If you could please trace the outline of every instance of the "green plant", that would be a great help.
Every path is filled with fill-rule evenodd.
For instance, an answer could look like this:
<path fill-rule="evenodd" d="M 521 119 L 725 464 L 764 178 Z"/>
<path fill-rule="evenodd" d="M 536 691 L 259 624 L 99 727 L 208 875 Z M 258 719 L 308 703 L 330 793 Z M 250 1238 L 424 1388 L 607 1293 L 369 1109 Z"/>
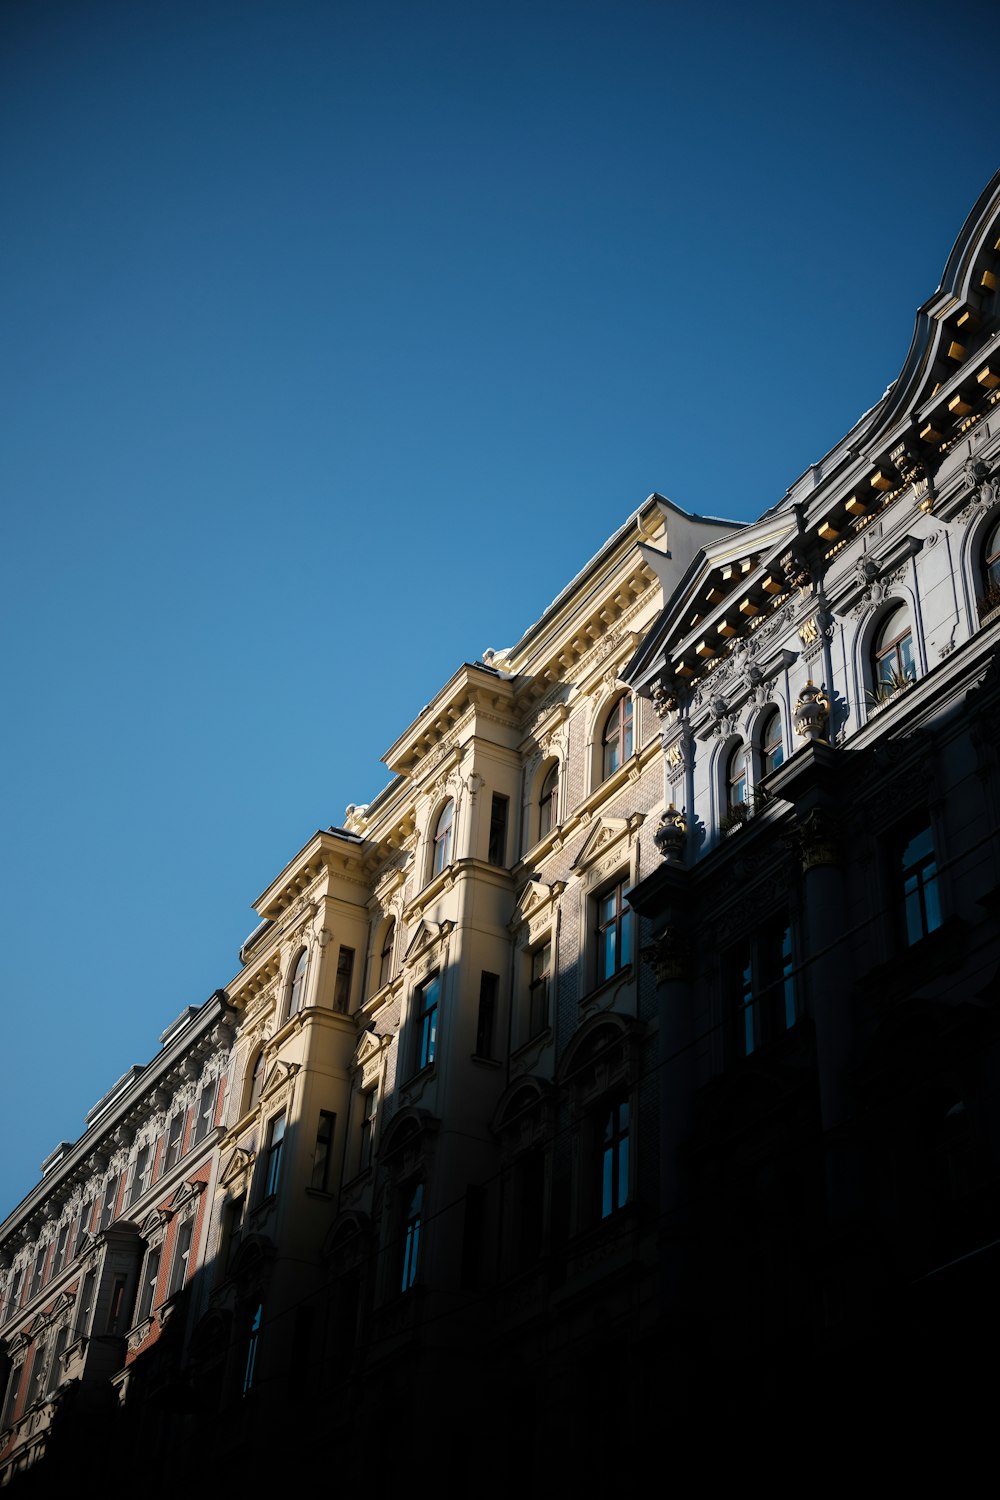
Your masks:
<path fill-rule="evenodd" d="M 870 706 L 876 707 L 888 702 L 898 694 L 913 684 L 915 676 L 911 669 L 900 671 L 894 668 L 878 680 L 874 688 L 867 691 L 867 696 Z"/>

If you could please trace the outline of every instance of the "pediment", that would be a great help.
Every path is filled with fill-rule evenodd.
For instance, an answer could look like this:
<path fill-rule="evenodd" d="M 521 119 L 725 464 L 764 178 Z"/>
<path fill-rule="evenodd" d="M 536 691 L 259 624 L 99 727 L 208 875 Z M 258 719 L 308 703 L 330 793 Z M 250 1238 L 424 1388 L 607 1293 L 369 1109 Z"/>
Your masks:
<path fill-rule="evenodd" d="M 424 916 L 417 925 L 404 954 L 404 958 L 407 962 L 434 945 L 441 936 L 444 924 L 438 924 Z"/>
<path fill-rule="evenodd" d="M 165 1205 L 160 1205 L 150 1210 L 138 1225 L 140 1236 L 147 1241 L 158 1233 L 169 1221 L 173 1212 Z"/>
<path fill-rule="evenodd" d="M 206 1185 L 205 1181 L 196 1179 L 180 1185 L 174 1195 L 171 1205 L 172 1212 L 176 1214 L 181 1211 L 194 1201 L 205 1191 Z"/>
<path fill-rule="evenodd" d="M 267 1070 L 262 1084 L 260 1096 L 262 1101 L 273 1095 L 299 1071 L 299 1064 L 276 1059 Z"/>
<path fill-rule="evenodd" d="M 629 827 L 628 820 L 614 817 L 601 817 L 592 828 L 574 862 L 574 868 L 583 869 L 627 835 Z"/>
<path fill-rule="evenodd" d="M 383 1050 L 390 1038 L 380 1036 L 373 1031 L 367 1029 L 359 1039 L 354 1055 L 354 1063 L 356 1067 L 362 1067 L 373 1058 L 378 1056 Z"/>
<path fill-rule="evenodd" d="M 525 885 L 518 898 L 511 921 L 512 928 L 519 925 L 541 909 L 549 905 L 564 887 L 561 881 L 552 885 L 538 880 L 531 880 Z"/>
<path fill-rule="evenodd" d="M 228 1187 L 242 1177 L 252 1166 L 255 1153 L 241 1146 L 236 1146 L 225 1160 L 221 1168 L 219 1181 L 220 1187 Z"/>

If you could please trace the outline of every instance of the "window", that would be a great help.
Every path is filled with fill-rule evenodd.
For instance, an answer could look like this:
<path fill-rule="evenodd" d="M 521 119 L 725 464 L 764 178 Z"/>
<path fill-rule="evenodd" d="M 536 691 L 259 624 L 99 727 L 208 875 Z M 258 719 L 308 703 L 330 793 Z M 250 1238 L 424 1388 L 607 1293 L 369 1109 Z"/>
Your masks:
<path fill-rule="evenodd" d="M 134 1163 L 132 1180 L 127 1200 L 130 1205 L 143 1195 L 150 1185 L 150 1179 L 152 1162 L 151 1158 L 152 1152 L 151 1144 L 147 1143 L 137 1153 Z"/>
<path fill-rule="evenodd" d="M 6 1316 L 12 1316 L 19 1304 L 22 1290 L 24 1275 L 24 1267 L 22 1266 L 11 1272 L 11 1276 L 8 1303 L 6 1310 Z"/>
<path fill-rule="evenodd" d="M 630 1106 L 627 1098 L 618 1098 L 601 1111 L 598 1117 L 600 1136 L 600 1218 L 605 1219 L 625 1205 L 629 1197 L 629 1152 Z"/>
<path fill-rule="evenodd" d="M 69 1338 L 69 1327 L 64 1323 L 59 1329 L 54 1340 L 49 1368 L 49 1374 L 47 1382 L 48 1392 L 51 1393 L 58 1389 L 63 1377 L 63 1370 L 61 1360 Z"/>
<path fill-rule="evenodd" d="M 86 1336 L 88 1332 L 93 1305 L 96 1280 L 96 1271 L 92 1269 L 87 1272 L 83 1282 L 78 1305 L 77 1333 L 81 1336 Z"/>
<path fill-rule="evenodd" d="M 308 962 L 308 955 L 305 949 L 298 956 L 289 981 L 288 997 L 287 1018 L 294 1016 L 300 1009 L 303 1003 Z"/>
<path fill-rule="evenodd" d="M 139 1306 L 139 1321 L 144 1322 L 150 1317 L 156 1300 L 156 1293 L 162 1250 L 159 1245 L 149 1248 L 141 1278 Z"/>
<path fill-rule="evenodd" d="M 729 815 L 746 808 L 748 797 L 747 751 L 744 744 L 740 743 L 732 751 L 727 762 L 726 775 L 726 808 Z"/>
<path fill-rule="evenodd" d="M 194 1221 L 190 1216 L 178 1226 L 169 1286 L 168 1295 L 173 1295 L 184 1287 L 187 1278 L 188 1264 L 191 1250 Z"/>
<path fill-rule="evenodd" d="M 228 1270 L 241 1243 L 243 1222 L 245 1207 L 245 1196 L 240 1196 L 226 1201 L 223 1213 L 220 1260 L 224 1271 Z"/>
<path fill-rule="evenodd" d="M 916 675 L 913 654 L 912 632 L 906 605 L 898 605 L 884 620 L 875 638 L 872 655 L 873 696 L 877 700 L 887 698 L 915 679 Z"/>
<path fill-rule="evenodd" d="M 912 945 L 940 927 L 942 920 L 939 896 L 938 876 L 932 829 L 927 822 L 921 822 L 897 833 L 893 847 L 894 876 L 898 893 L 897 908 L 901 910 L 901 925 L 906 944 Z"/>
<path fill-rule="evenodd" d="M 259 1101 L 263 1080 L 265 1064 L 263 1050 L 256 1057 L 251 1074 L 249 1096 L 247 1106 L 248 1111 L 254 1109 Z"/>
<path fill-rule="evenodd" d="M 735 1009 L 736 1048 L 739 1055 L 748 1056 L 793 1026 L 797 1020 L 792 929 L 785 917 L 762 928 L 735 951 L 732 957 Z"/>
<path fill-rule="evenodd" d="M 387 985 L 392 977 L 393 967 L 393 953 L 396 925 L 394 920 L 390 920 L 387 924 L 383 941 L 380 958 L 378 988 L 380 989 Z"/>
<path fill-rule="evenodd" d="M 12 1366 L 9 1377 L 3 1405 L 2 1415 L 0 1415 L 0 1430 L 5 1430 L 11 1426 L 13 1420 L 23 1367 L 23 1361 Z"/>
<path fill-rule="evenodd" d="M 506 853 L 509 799 L 502 794 L 494 793 L 492 797 L 487 861 L 492 865 L 502 867 L 506 865 Z"/>
<path fill-rule="evenodd" d="M 162 1168 L 163 1173 L 168 1172 L 180 1157 L 186 1120 L 186 1110 L 182 1109 L 173 1116 L 169 1124 Z"/>
<path fill-rule="evenodd" d="M 355 952 L 352 948 L 341 946 L 339 950 L 335 983 L 334 1008 L 339 1013 L 346 1014 L 349 1009 Z"/>
<path fill-rule="evenodd" d="M 95 1200 L 91 1199 L 82 1210 L 74 1250 L 74 1256 L 79 1255 L 84 1247 L 86 1236 L 91 1224 Z"/>
<path fill-rule="evenodd" d="M 56 1248 L 51 1270 L 51 1276 L 55 1276 L 64 1266 L 69 1230 L 69 1225 L 67 1221 L 61 1227 L 59 1231 Z"/>
<path fill-rule="evenodd" d="M 320 1111 L 310 1184 L 312 1188 L 325 1192 L 329 1191 L 329 1184 L 333 1155 L 332 1148 L 336 1115 L 332 1112 Z"/>
<path fill-rule="evenodd" d="M 557 826 L 558 822 L 559 766 L 557 762 L 549 770 L 543 779 L 539 801 L 539 839 L 543 838 Z"/>
<path fill-rule="evenodd" d="M 633 752 L 633 714 L 631 698 L 626 695 L 619 699 L 606 720 L 602 738 L 602 780 L 606 780 L 617 771 Z"/>
<path fill-rule="evenodd" d="M 626 880 L 622 880 L 618 885 L 597 900 L 597 968 L 596 983 L 601 984 L 630 965 L 632 956 L 631 914 L 625 902 Z"/>
<path fill-rule="evenodd" d="M 194 1144 L 201 1142 L 214 1126 L 214 1121 L 218 1090 L 218 1079 L 212 1079 L 205 1083 L 201 1089 L 197 1103 L 194 1126 Z"/>
<path fill-rule="evenodd" d="M 372 1165 L 376 1129 L 378 1102 L 378 1092 L 376 1087 L 362 1095 L 362 1112 L 359 1171 L 367 1171 Z"/>
<path fill-rule="evenodd" d="M 493 1042 L 497 1002 L 499 991 L 499 975 L 482 970 L 481 977 L 475 1051 L 476 1056 L 482 1058 L 491 1058 L 493 1054 Z"/>
<path fill-rule="evenodd" d="M 26 1398 L 26 1406 L 30 1407 L 44 1395 L 48 1349 L 44 1342 L 36 1343 L 34 1348 Z"/>
<path fill-rule="evenodd" d="M 123 1333 L 127 1325 L 125 1321 L 125 1304 L 127 1285 L 127 1278 L 123 1275 L 117 1275 L 114 1280 L 111 1295 L 106 1332 L 111 1335 Z"/>
<path fill-rule="evenodd" d="M 530 974 L 528 992 L 527 1039 L 529 1040 L 539 1035 L 549 1027 L 549 993 L 551 969 L 551 942 L 547 941 L 541 946 L 532 951 L 530 955 Z"/>
<path fill-rule="evenodd" d="M 272 1197 L 277 1191 L 280 1177 L 280 1169 L 286 1121 L 286 1114 L 282 1112 L 271 1120 L 268 1131 L 268 1143 L 265 1160 L 264 1199 Z"/>
<path fill-rule="evenodd" d="M 760 755 L 761 775 L 766 776 L 782 764 L 784 757 L 783 735 L 781 715 L 779 709 L 773 709 L 763 720 L 760 730 Z"/>
<path fill-rule="evenodd" d="M 449 800 L 442 809 L 438 817 L 433 838 L 432 876 L 439 875 L 451 862 L 454 819 L 454 802 Z"/>
<path fill-rule="evenodd" d="M 983 616 L 1000 606 L 1000 520 L 987 533 L 982 556 L 983 594 L 980 604 L 980 614 Z"/>
<path fill-rule="evenodd" d="M 404 1200 L 406 1205 L 404 1214 L 402 1239 L 403 1245 L 401 1291 L 405 1292 L 414 1284 L 417 1272 L 422 1214 L 423 1192 L 423 1183 L 418 1183 L 406 1191 Z"/>
<path fill-rule="evenodd" d="M 417 989 L 415 1016 L 416 1034 L 414 1071 L 418 1072 L 433 1063 L 436 1055 L 437 1022 L 441 980 L 439 975 L 435 975 Z"/>
<path fill-rule="evenodd" d="M 119 1186 L 119 1178 L 116 1174 L 109 1181 L 106 1187 L 98 1230 L 102 1231 L 108 1227 L 114 1218 Z"/>
<path fill-rule="evenodd" d="M 247 1355 L 244 1368 L 242 1391 L 244 1397 L 250 1393 L 253 1385 L 262 1321 L 262 1304 L 258 1304 L 251 1318 L 248 1337 Z"/>
<path fill-rule="evenodd" d="M 29 1297 L 34 1297 L 41 1288 L 43 1279 L 44 1268 L 49 1246 L 43 1245 L 38 1250 L 36 1254 Z"/>

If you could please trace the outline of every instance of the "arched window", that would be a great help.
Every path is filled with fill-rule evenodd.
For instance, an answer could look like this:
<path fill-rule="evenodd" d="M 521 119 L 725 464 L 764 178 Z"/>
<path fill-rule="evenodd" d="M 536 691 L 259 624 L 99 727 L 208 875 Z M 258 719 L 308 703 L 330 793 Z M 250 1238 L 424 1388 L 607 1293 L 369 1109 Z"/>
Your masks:
<path fill-rule="evenodd" d="M 602 780 L 609 779 L 633 753 L 633 714 L 631 698 L 627 694 L 617 701 L 606 720 L 602 738 L 603 751 L 602 768 Z"/>
<path fill-rule="evenodd" d="M 726 805 L 729 813 L 746 806 L 748 794 L 747 751 L 745 744 L 741 742 L 732 751 L 727 762 L 726 777 Z"/>
<path fill-rule="evenodd" d="M 776 707 L 764 717 L 760 729 L 760 759 L 761 775 L 766 776 L 782 764 L 784 757 L 784 748 L 781 715 Z"/>
<path fill-rule="evenodd" d="M 885 618 L 875 637 L 872 653 L 873 692 L 876 699 L 884 698 L 894 693 L 916 677 L 913 653 L 912 631 L 907 607 L 900 603 Z"/>
<path fill-rule="evenodd" d="M 390 919 L 386 927 L 381 950 L 379 967 L 378 988 L 383 988 L 392 977 L 393 953 L 396 925 L 394 920 Z"/>
<path fill-rule="evenodd" d="M 558 825 L 559 767 L 558 762 L 553 764 L 543 779 L 539 801 L 539 838 L 543 838 Z"/>
<path fill-rule="evenodd" d="M 293 969 L 289 983 L 287 1017 L 290 1018 L 297 1013 L 303 1004 L 308 958 L 307 952 L 304 948 L 299 955 Z"/>
<path fill-rule="evenodd" d="M 436 823 L 433 842 L 432 876 L 439 874 L 451 863 L 454 819 L 454 802 L 449 800 L 442 809 Z"/>
<path fill-rule="evenodd" d="M 987 532 L 982 555 L 983 595 L 980 606 L 980 612 L 982 616 L 1000 607 L 1000 519 Z"/>

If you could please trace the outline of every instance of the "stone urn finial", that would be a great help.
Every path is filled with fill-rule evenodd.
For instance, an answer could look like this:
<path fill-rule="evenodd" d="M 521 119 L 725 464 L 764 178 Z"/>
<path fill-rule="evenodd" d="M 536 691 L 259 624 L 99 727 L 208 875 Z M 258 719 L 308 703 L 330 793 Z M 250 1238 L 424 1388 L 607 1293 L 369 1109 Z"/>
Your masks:
<path fill-rule="evenodd" d="M 663 812 L 653 836 L 653 840 L 662 857 L 669 862 L 680 862 L 683 858 L 686 841 L 687 825 L 683 813 L 671 802 Z"/>
<path fill-rule="evenodd" d="M 829 717 L 829 699 L 810 677 L 802 688 L 793 710 L 795 733 L 811 741 L 823 740 Z"/>

